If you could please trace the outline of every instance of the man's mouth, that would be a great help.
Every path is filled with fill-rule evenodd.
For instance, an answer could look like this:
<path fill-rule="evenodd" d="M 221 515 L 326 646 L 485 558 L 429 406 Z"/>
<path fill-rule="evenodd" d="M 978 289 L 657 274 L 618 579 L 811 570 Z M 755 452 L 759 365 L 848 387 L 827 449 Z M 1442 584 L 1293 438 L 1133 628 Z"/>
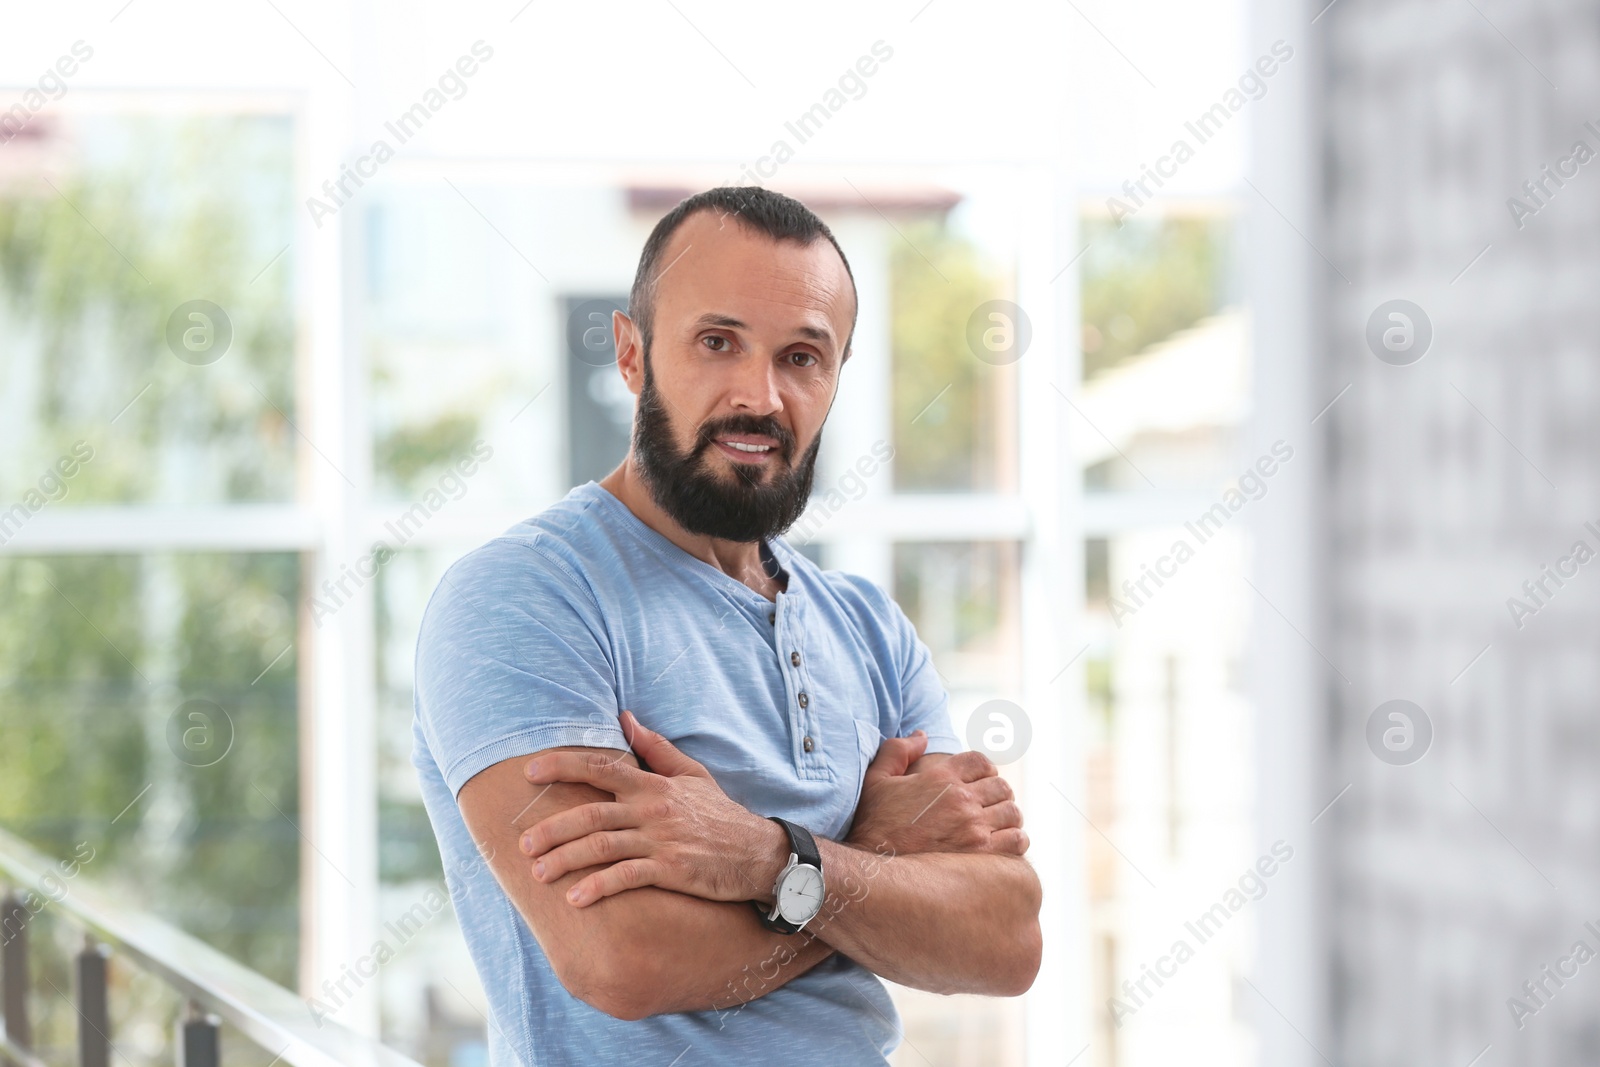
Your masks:
<path fill-rule="evenodd" d="M 775 439 L 761 435 L 739 434 L 717 436 L 713 441 L 720 452 L 734 462 L 749 464 L 762 464 L 780 453 L 779 444 Z"/>

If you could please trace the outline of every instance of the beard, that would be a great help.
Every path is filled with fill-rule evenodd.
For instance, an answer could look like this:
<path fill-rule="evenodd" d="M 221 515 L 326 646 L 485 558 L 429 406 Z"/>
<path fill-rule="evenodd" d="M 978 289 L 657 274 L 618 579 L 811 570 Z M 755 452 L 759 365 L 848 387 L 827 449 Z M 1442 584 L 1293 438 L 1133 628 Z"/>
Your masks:
<path fill-rule="evenodd" d="M 646 485 L 655 503 L 685 530 L 694 534 L 743 543 L 762 541 L 782 534 L 800 518 L 811 495 L 821 430 L 798 461 L 794 463 L 795 439 L 773 416 L 731 415 L 703 423 L 687 450 L 677 450 L 668 406 L 656 388 L 647 351 L 644 356 L 644 377 L 634 421 L 632 447 Z M 708 454 L 717 437 L 733 434 L 757 434 L 775 439 L 778 464 L 734 464 L 727 474 L 714 469 Z"/>

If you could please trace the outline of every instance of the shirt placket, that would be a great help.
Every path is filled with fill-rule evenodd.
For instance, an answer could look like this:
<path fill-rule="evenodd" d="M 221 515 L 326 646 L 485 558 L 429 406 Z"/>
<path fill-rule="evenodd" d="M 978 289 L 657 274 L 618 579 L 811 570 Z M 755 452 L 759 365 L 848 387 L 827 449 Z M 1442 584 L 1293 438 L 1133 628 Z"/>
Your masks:
<path fill-rule="evenodd" d="M 803 600 L 795 594 L 779 593 L 776 599 L 775 624 L 775 645 L 779 668 L 785 679 L 794 764 L 800 777 L 816 779 L 828 778 L 828 764 L 824 744 L 838 743 L 838 738 L 824 738 L 819 730 L 818 697 L 810 678 L 804 640 L 805 610 Z"/>

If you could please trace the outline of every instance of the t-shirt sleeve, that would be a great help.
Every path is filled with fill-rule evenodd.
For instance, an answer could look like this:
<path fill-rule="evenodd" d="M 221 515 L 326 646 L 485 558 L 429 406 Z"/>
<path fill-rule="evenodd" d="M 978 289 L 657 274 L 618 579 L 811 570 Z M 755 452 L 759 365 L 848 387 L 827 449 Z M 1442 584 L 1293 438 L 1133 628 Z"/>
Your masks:
<path fill-rule="evenodd" d="M 419 633 L 414 679 L 417 724 L 453 796 L 477 773 L 502 760 L 566 745 L 629 750 L 619 723 L 615 676 L 598 603 L 570 570 L 532 545 L 497 540 L 469 554 L 445 572 L 424 614 Z"/>
<path fill-rule="evenodd" d="M 933 664 L 930 650 L 917 634 L 913 625 L 894 601 L 888 598 L 888 604 L 897 622 L 903 653 L 901 677 L 903 708 L 900 736 L 907 736 L 919 729 L 926 731 L 928 738 L 926 753 L 960 753 L 967 747 L 956 734 L 951 722 L 948 695 Z"/>
<path fill-rule="evenodd" d="M 874 582 L 858 576 L 846 576 L 864 597 L 881 632 L 888 656 L 898 671 L 901 701 L 901 718 L 897 736 L 908 736 L 918 729 L 926 731 L 928 738 L 927 753 L 958 753 L 967 749 L 951 724 L 948 695 L 933 664 L 930 650 L 917 634 L 914 625 L 888 593 Z"/>

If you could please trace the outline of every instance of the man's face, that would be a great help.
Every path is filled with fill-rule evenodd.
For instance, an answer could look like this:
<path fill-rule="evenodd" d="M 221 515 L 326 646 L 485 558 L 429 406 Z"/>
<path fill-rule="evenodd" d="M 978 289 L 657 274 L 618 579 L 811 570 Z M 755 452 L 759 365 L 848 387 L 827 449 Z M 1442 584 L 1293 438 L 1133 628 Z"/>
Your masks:
<path fill-rule="evenodd" d="M 664 253 L 656 292 L 653 338 L 649 352 L 639 351 L 637 331 L 618 322 L 619 366 L 639 399 L 633 434 L 633 452 L 655 503 L 688 532 L 750 543 L 785 531 L 801 516 L 810 494 L 821 430 L 833 398 L 854 312 L 853 290 L 841 259 L 825 238 L 806 246 L 773 240 L 715 212 L 699 212 L 682 223 Z"/>

